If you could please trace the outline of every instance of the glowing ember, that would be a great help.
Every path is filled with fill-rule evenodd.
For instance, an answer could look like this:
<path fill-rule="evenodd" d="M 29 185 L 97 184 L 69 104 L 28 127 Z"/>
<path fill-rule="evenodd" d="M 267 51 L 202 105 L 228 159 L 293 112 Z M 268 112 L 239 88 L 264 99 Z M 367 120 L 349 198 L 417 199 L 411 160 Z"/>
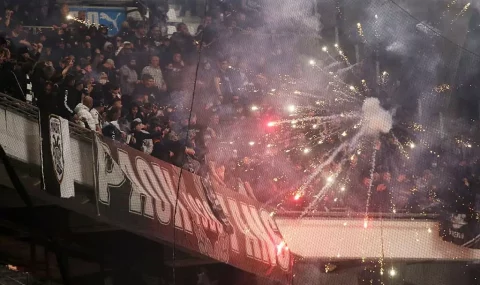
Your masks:
<path fill-rule="evenodd" d="M 302 195 L 301 196 L 301 192 L 300 194 L 299 192 L 295 194 L 294 199 L 295 201 L 296 199 L 296 201 L 300 199 Z"/>

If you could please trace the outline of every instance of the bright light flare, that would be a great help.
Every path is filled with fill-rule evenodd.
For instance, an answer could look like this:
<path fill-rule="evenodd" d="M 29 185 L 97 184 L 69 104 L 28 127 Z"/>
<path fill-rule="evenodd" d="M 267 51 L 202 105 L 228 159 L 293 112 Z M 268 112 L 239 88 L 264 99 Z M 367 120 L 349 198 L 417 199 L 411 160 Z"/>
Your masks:
<path fill-rule="evenodd" d="M 347 136 L 347 132 L 345 131 L 341 134 L 343 137 Z"/>
<path fill-rule="evenodd" d="M 392 277 L 396 276 L 397 273 L 395 269 L 393 268 L 389 270 L 389 275 Z"/>
<path fill-rule="evenodd" d="M 368 220 L 366 219 L 365 218 L 363 226 L 365 230 L 366 228 L 367 230 L 368 224 Z"/>
<path fill-rule="evenodd" d="M 311 150 L 309 148 L 305 148 L 303 151 L 304 154 L 306 154 L 310 153 Z"/>
<path fill-rule="evenodd" d="M 254 146 L 255 144 L 255 142 L 254 141 L 250 141 L 249 144 L 250 146 Z"/>
<path fill-rule="evenodd" d="M 346 189 L 345 187 L 341 187 L 340 189 L 343 193 Z"/>
<path fill-rule="evenodd" d="M 294 112 L 296 109 L 297 108 L 293 105 L 289 105 L 287 108 L 288 111 L 290 112 Z"/>
<path fill-rule="evenodd" d="M 256 111 L 260 109 L 259 108 L 258 106 L 252 106 L 251 109 L 252 111 Z"/>
<path fill-rule="evenodd" d="M 294 199 L 296 201 L 298 201 L 301 197 L 302 196 L 301 193 L 299 193 L 299 192 L 295 194 Z"/>
<path fill-rule="evenodd" d="M 283 240 L 281 243 L 277 245 L 277 255 L 280 255 L 284 248 L 285 250 L 286 248 L 286 244 Z"/>
<path fill-rule="evenodd" d="M 325 46 L 323 46 L 322 49 L 323 52 L 328 52 L 328 48 Z"/>
<path fill-rule="evenodd" d="M 409 146 L 412 150 L 413 149 L 415 148 L 415 144 L 413 142 L 409 144 Z"/>
<path fill-rule="evenodd" d="M 310 61 L 309 59 L 309 64 L 313 66 L 314 65 L 316 64 L 315 60 L 311 59 Z"/>
<path fill-rule="evenodd" d="M 330 183 L 334 182 L 334 180 L 335 180 L 333 176 L 329 176 L 328 178 L 327 176 L 327 182 Z"/>
<path fill-rule="evenodd" d="M 71 15 L 67 15 L 66 19 L 67 18 L 69 20 L 73 19 L 73 16 Z"/>
<path fill-rule="evenodd" d="M 267 125 L 269 127 L 273 127 L 277 124 L 274 122 L 268 122 Z"/>

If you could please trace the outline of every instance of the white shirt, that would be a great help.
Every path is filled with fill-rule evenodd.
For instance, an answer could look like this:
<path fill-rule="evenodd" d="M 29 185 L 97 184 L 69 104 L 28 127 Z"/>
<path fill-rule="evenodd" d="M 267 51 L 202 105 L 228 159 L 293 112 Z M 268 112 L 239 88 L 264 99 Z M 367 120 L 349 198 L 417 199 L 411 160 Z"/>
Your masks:
<path fill-rule="evenodd" d="M 95 125 L 99 125 L 97 126 L 101 127 L 100 122 L 100 114 L 97 109 L 93 108 L 90 110 L 90 114 L 91 114 L 94 121 Z"/>
<path fill-rule="evenodd" d="M 85 126 L 83 122 L 87 122 L 86 123 L 88 127 L 89 128 L 94 131 L 96 130 L 96 125 L 92 115 L 88 107 L 81 103 L 79 103 L 75 108 L 75 114 L 80 118 L 78 119 L 82 122 L 80 123 Z"/>

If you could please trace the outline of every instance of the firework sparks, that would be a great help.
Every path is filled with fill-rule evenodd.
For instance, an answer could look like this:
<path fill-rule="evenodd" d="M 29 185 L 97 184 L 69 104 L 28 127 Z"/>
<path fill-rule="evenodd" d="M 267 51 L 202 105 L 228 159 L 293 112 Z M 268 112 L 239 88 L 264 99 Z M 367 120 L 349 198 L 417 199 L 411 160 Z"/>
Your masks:
<path fill-rule="evenodd" d="M 453 24 L 454 23 L 462 16 L 466 13 L 471 5 L 471 3 L 467 3 L 463 8 L 456 16 L 452 21 L 451 23 Z"/>
<path fill-rule="evenodd" d="M 436 86 L 434 89 L 434 91 L 438 93 L 442 93 L 446 92 L 450 90 L 450 85 L 446 84 L 441 84 L 443 85 Z"/>

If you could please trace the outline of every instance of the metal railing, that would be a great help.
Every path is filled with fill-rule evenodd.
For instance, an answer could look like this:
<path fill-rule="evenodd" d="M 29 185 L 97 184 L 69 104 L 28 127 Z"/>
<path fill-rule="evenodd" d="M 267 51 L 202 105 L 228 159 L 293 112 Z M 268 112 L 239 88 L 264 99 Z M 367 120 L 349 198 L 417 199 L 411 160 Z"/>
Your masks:
<path fill-rule="evenodd" d="M 291 219 L 295 219 L 301 217 L 304 219 L 313 219 L 317 218 L 332 219 L 365 219 L 367 215 L 363 212 L 351 212 L 344 209 L 339 209 L 329 212 L 319 212 L 309 213 L 304 215 L 302 211 L 280 211 L 275 214 L 275 216 L 283 218 Z M 375 213 L 371 212 L 373 213 L 368 213 L 368 219 L 378 219 L 401 220 L 433 220 L 438 218 L 439 214 L 427 213 L 424 214 L 420 213 Z"/>
<path fill-rule="evenodd" d="M 23 116 L 28 120 L 38 122 L 39 118 L 39 109 L 35 106 L 26 102 L 17 99 L 3 93 L 0 93 L 0 106 L 2 106 L 6 109 L 13 112 Z M 78 139 L 91 142 L 92 140 L 92 131 L 77 125 L 71 122 L 69 122 L 70 135 Z"/>

